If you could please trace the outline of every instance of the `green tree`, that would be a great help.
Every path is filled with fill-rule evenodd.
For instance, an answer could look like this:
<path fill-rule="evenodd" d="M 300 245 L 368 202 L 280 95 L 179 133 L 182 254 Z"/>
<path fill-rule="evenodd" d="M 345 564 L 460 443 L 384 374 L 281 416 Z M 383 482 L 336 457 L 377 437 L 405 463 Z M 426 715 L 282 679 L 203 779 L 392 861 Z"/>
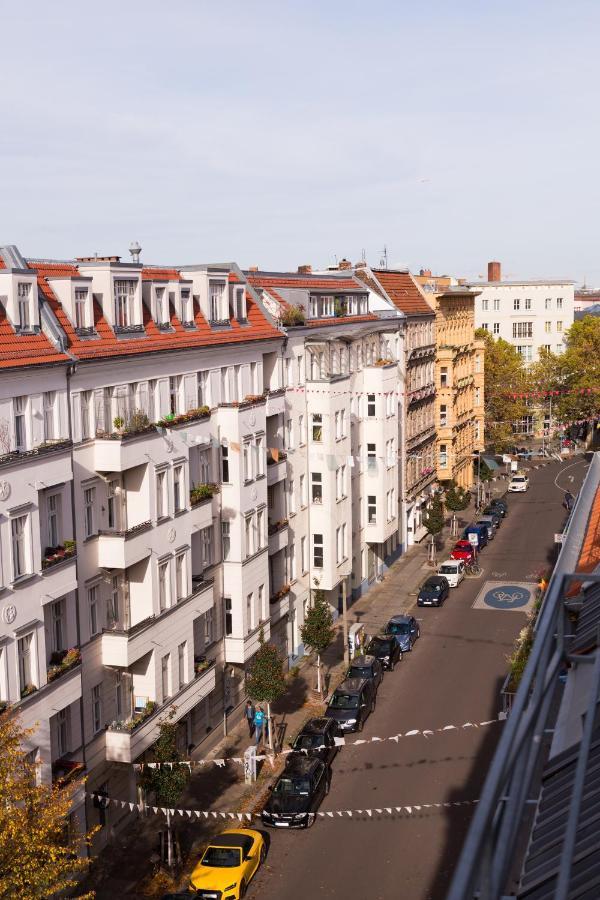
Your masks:
<path fill-rule="evenodd" d="M 76 888 L 78 879 L 86 871 L 88 859 L 80 854 L 92 835 L 78 834 L 67 827 L 73 796 L 81 781 L 73 780 L 65 784 L 38 784 L 36 765 L 24 752 L 23 745 L 28 743 L 35 731 L 23 729 L 18 716 L 9 710 L 0 715 L 0 898 L 8 900 L 15 898 L 46 898 Z M 78 897 L 94 897 L 93 892 Z"/>
<path fill-rule="evenodd" d="M 512 423 L 528 414 L 527 402 L 520 395 L 526 393 L 529 387 L 528 374 L 521 357 L 513 346 L 502 339 L 495 339 L 486 329 L 477 329 L 476 337 L 485 341 L 484 385 L 485 413 L 485 442 L 498 451 L 505 450 L 514 441 Z"/>
<path fill-rule="evenodd" d="M 283 659 L 278 651 L 272 644 L 264 642 L 264 635 L 262 629 L 259 638 L 260 646 L 251 663 L 250 670 L 246 680 L 246 690 L 248 695 L 252 700 L 267 704 L 267 724 L 269 747 L 273 749 L 271 718 L 271 703 L 275 702 L 285 691 L 285 677 L 283 667 Z"/>
<path fill-rule="evenodd" d="M 444 503 L 447 509 L 454 511 L 464 510 L 468 505 L 470 501 L 470 493 L 463 488 L 458 486 L 456 482 L 452 480 L 446 489 Z"/>
<path fill-rule="evenodd" d="M 312 603 L 307 611 L 301 631 L 302 640 L 309 649 L 317 654 L 317 691 L 321 694 L 321 656 L 333 641 L 335 632 L 332 611 L 327 601 L 323 590 L 317 589 L 312 592 Z"/>
<path fill-rule="evenodd" d="M 444 511 L 442 502 L 439 496 L 436 494 L 425 512 L 423 519 L 423 524 L 429 533 L 433 538 L 442 531 L 444 524 Z"/>
<path fill-rule="evenodd" d="M 598 390 L 600 386 L 600 317 L 586 316 L 573 324 L 567 333 L 565 353 L 560 356 L 562 389 L 570 392 L 558 396 L 556 406 L 558 416 L 564 421 L 598 418 L 600 401 Z"/>

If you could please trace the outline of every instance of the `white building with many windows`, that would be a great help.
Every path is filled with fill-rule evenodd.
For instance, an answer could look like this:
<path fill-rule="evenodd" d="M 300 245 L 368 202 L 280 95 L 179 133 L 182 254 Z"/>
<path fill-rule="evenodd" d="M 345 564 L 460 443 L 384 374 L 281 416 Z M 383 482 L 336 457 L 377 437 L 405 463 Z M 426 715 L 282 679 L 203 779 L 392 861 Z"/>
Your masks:
<path fill-rule="evenodd" d="M 503 339 L 514 346 L 527 363 L 538 361 L 540 351 L 544 349 L 556 354 L 563 353 L 565 334 L 574 322 L 574 281 L 565 280 L 502 281 L 500 262 L 489 262 L 488 267 L 488 280 L 471 283 L 470 287 L 475 288 L 480 292 L 475 301 L 475 326 L 489 331 L 494 337 Z"/>
<path fill-rule="evenodd" d="M 378 316 L 369 310 L 368 292 L 354 277 L 319 279 L 244 273 L 234 264 L 168 268 L 93 256 L 62 263 L 23 258 L 16 247 L 0 247 L 0 703 L 15 705 L 27 726 L 37 725 L 26 749 L 38 763 L 39 779 L 60 781 L 85 770 L 88 791 L 130 801 L 137 799 L 134 763 L 149 758 L 163 718 L 173 713 L 183 754 L 197 747 L 243 702 L 245 672 L 264 635 L 290 661 L 303 652 L 300 630 L 312 588 L 323 588 L 335 610 L 344 584 L 355 598 L 370 586 L 402 548 L 399 412 L 404 354 L 402 316 L 393 308 Z M 96 806 L 79 792 L 72 807 L 75 821 L 102 826 L 93 841 L 97 851 L 127 818 L 124 808 Z M 296 309 L 294 325 L 281 313 Z"/>

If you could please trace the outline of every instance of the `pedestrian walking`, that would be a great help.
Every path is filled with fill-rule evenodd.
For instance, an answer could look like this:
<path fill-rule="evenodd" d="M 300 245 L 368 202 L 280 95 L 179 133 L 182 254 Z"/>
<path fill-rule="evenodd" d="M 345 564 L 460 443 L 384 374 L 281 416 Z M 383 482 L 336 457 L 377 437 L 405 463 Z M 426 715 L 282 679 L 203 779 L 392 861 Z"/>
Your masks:
<path fill-rule="evenodd" d="M 259 706 L 254 715 L 255 741 L 257 748 L 261 741 L 264 724 L 265 716 L 263 709 Z"/>
<path fill-rule="evenodd" d="M 251 700 L 247 700 L 245 708 L 245 717 L 247 722 L 249 734 L 250 739 L 253 735 L 254 731 L 254 723 L 255 709 L 254 705 Z"/>
<path fill-rule="evenodd" d="M 563 504 L 569 513 L 572 509 L 574 504 L 575 499 L 573 495 L 570 491 L 566 491 Z"/>

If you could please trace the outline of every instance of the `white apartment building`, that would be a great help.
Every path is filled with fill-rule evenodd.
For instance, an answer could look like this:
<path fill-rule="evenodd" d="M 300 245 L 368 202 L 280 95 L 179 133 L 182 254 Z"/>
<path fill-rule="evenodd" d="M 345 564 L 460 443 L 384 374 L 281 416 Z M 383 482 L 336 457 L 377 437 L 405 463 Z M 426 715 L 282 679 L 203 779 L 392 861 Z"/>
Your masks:
<path fill-rule="evenodd" d="M 535 362 L 539 357 L 540 350 L 545 349 L 557 354 L 563 353 L 565 334 L 574 322 L 574 282 L 567 280 L 502 281 L 500 262 L 489 262 L 488 267 L 488 281 L 473 282 L 470 286 L 481 292 L 475 300 L 475 327 L 487 329 L 495 338 L 501 338 L 514 346 L 527 363 Z"/>
<path fill-rule="evenodd" d="M 164 268 L 107 257 L 87 257 L 68 262 L 24 259 L 15 247 L 0 247 L 0 600 L 0 702 L 16 705 L 26 725 L 38 726 L 27 749 L 38 762 L 40 779 L 65 779 L 85 770 L 88 790 L 126 801 L 137 800 L 134 763 L 148 757 L 164 716 L 174 713 L 182 752 L 195 748 L 243 702 L 245 670 L 264 634 L 290 661 L 303 652 L 300 631 L 311 588 L 322 587 L 336 609 L 344 578 L 355 597 L 368 588 L 401 549 L 398 387 L 404 356 L 400 315 L 392 310 L 387 318 L 369 312 L 367 291 L 358 281 L 285 285 L 266 291 L 256 272 L 248 278 L 233 264 Z M 73 805 L 73 820 L 101 827 L 93 842 L 97 851 L 126 820 L 129 810 L 96 806 L 79 793 Z M 279 312 L 293 302 L 304 309 L 304 325 L 284 328 Z"/>

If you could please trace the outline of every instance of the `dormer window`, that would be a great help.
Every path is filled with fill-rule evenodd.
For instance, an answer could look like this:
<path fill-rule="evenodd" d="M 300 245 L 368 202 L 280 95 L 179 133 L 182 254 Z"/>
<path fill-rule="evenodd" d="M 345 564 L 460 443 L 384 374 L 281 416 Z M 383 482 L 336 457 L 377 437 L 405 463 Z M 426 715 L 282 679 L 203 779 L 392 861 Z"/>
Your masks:
<path fill-rule="evenodd" d="M 133 319 L 133 299 L 135 294 L 136 282 L 133 280 L 115 279 L 114 286 L 115 314 L 115 324 L 119 327 L 128 327 L 134 324 Z"/>
<path fill-rule="evenodd" d="M 182 288 L 180 296 L 181 298 L 181 319 L 183 323 L 188 323 L 192 321 L 191 302 L 191 292 L 189 288 Z"/>
<path fill-rule="evenodd" d="M 31 282 L 19 282 L 17 290 L 18 306 L 18 328 L 22 331 L 28 331 L 31 326 L 30 310 L 31 292 Z"/>
<path fill-rule="evenodd" d="M 155 291 L 156 301 L 156 321 L 159 325 L 167 322 L 167 318 L 165 306 L 166 304 L 166 291 L 164 287 L 156 287 Z"/>
<path fill-rule="evenodd" d="M 235 317 L 238 321 L 246 321 L 245 289 L 243 288 L 236 288 L 234 294 L 234 301 L 235 305 L 234 310 Z"/>
<path fill-rule="evenodd" d="M 75 324 L 77 329 L 85 329 L 87 326 L 87 319 L 86 308 L 88 300 L 88 288 L 75 288 L 74 296 L 75 310 Z"/>
<path fill-rule="evenodd" d="M 217 282 L 211 281 L 209 287 L 209 308 L 210 320 L 214 322 L 220 321 L 223 319 L 222 308 L 222 300 L 225 286 L 224 282 Z"/>

